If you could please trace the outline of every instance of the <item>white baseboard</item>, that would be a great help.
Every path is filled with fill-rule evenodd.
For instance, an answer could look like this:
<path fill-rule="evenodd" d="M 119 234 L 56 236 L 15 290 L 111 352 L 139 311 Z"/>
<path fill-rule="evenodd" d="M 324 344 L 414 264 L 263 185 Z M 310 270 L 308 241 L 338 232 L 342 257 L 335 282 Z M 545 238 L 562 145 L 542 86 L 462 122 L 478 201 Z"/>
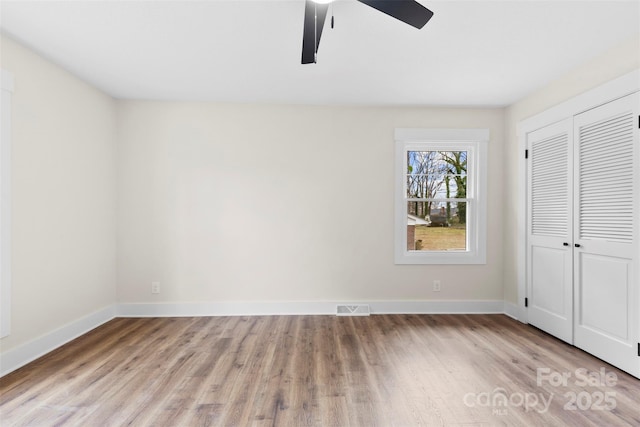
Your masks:
<path fill-rule="evenodd" d="M 504 301 L 504 314 L 510 317 L 523 323 L 527 323 L 526 318 L 523 313 L 523 308 L 522 308 L 516 304 L 506 301 Z"/>
<path fill-rule="evenodd" d="M 14 348 L 0 354 L 0 377 L 5 375 L 52 351 L 74 339 L 107 322 L 115 317 L 116 306 L 110 306 L 105 308 L 70 323 L 33 340 Z"/>
<path fill-rule="evenodd" d="M 479 313 L 504 313 L 504 302 L 500 300 L 474 301 L 435 301 L 335 301 L 301 302 L 292 301 L 284 302 L 238 302 L 182 303 L 129 303 L 119 304 L 117 310 L 117 317 L 175 317 L 220 316 L 266 315 L 336 315 L 336 304 L 369 304 L 372 314 L 442 314 L 455 313 L 460 314 Z"/>
<path fill-rule="evenodd" d="M 199 303 L 127 303 L 110 306 L 75 321 L 31 341 L 0 354 L 0 377 L 5 375 L 19 368 L 116 317 L 189 317 L 214 316 L 286 315 L 336 315 L 336 304 L 369 304 L 372 314 L 473 314 L 506 313 L 507 303 L 501 300 L 467 301 L 432 301 L 339 301 L 297 302 L 293 301 L 281 302 L 221 302 Z"/>
<path fill-rule="evenodd" d="M 373 314 L 495 314 L 504 312 L 503 300 L 453 300 L 449 301 L 441 300 L 431 300 L 429 301 L 382 301 L 370 303 Z"/>
<path fill-rule="evenodd" d="M 122 317 L 188 317 L 211 316 L 240 316 L 263 315 L 326 315 L 335 313 L 335 303 L 325 302 L 246 302 L 230 301 L 228 302 L 184 303 L 126 303 L 118 304 L 117 316 Z"/>

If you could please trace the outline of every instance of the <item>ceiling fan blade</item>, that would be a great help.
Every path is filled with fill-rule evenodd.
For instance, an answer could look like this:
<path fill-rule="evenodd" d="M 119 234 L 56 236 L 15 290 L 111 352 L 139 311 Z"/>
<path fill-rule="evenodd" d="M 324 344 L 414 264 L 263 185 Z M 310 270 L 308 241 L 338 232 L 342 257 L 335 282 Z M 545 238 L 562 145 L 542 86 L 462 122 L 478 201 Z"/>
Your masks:
<path fill-rule="evenodd" d="M 416 28 L 420 29 L 430 20 L 434 13 L 414 0 L 357 0 L 384 13 L 410 25 Z"/>
<path fill-rule="evenodd" d="M 315 63 L 316 54 L 328 9 L 329 4 L 318 4 L 310 0 L 306 0 L 305 5 L 304 28 L 303 33 L 302 56 L 302 64 Z"/>

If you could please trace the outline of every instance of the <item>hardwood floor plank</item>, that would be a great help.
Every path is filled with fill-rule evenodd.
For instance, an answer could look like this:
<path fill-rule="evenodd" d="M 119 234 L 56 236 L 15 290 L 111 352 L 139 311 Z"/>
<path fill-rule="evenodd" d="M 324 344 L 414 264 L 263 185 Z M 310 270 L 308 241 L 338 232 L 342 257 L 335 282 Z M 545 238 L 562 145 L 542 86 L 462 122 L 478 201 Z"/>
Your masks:
<path fill-rule="evenodd" d="M 343 383 L 344 373 L 343 362 L 337 351 L 336 334 L 337 318 L 325 316 L 317 318 L 319 322 L 314 330 L 314 358 L 312 362 L 316 365 L 317 376 L 319 419 L 321 425 L 333 426 L 342 423 L 346 425 L 348 410 L 346 396 L 347 392 Z"/>
<path fill-rule="evenodd" d="M 197 318 L 115 319 L 0 380 L 0 425 L 5 426 L 353 426 L 523 426 L 540 425 L 569 426 L 640 426 L 640 381 L 594 357 L 540 331 L 502 315 L 379 315 L 366 317 L 302 316 L 256 316 Z M 616 407 L 593 408 L 605 394 Z M 565 381 L 553 382 L 564 375 Z"/>

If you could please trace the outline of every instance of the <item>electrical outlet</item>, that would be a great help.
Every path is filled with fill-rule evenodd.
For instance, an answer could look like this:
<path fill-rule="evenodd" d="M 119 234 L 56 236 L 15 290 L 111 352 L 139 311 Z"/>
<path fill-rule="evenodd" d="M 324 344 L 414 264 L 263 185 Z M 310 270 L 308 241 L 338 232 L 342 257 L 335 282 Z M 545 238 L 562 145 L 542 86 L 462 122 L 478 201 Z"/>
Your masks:
<path fill-rule="evenodd" d="M 151 285 L 151 293 L 154 294 L 159 294 L 160 292 L 160 282 L 152 282 Z"/>
<path fill-rule="evenodd" d="M 434 280 L 433 283 L 433 291 L 436 292 L 440 292 L 441 290 L 441 281 L 439 280 Z"/>

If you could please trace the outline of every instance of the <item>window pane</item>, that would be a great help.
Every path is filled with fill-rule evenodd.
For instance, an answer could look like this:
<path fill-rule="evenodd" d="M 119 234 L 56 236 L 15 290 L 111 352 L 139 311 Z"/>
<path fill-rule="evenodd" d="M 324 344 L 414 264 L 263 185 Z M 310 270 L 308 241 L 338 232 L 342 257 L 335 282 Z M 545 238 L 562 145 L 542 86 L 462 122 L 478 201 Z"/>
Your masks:
<path fill-rule="evenodd" d="M 467 151 L 407 151 L 406 198 L 465 198 L 467 181 Z"/>
<path fill-rule="evenodd" d="M 412 251 L 467 251 L 466 243 L 467 239 L 466 212 L 467 202 L 447 202 L 443 201 L 421 202 L 408 202 L 407 229 L 407 250 Z"/>

